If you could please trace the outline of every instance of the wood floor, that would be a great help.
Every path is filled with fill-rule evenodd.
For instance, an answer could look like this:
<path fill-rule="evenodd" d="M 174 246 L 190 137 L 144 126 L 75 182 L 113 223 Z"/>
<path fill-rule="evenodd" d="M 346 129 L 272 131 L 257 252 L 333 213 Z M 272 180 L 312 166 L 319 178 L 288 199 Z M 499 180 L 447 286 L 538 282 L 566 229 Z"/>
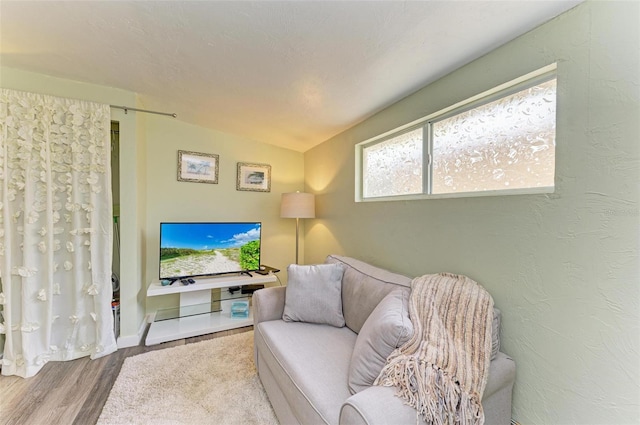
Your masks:
<path fill-rule="evenodd" d="M 0 424 L 23 425 L 90 425 L 95 424 L 108 397 L 110 391 L 118 375 L 125 358 L 150 351 L 172 347 L 252 330 L 252 326 L 150 346 L 140 346 L 125 348 L 99 359 L 91 360 L 87 357 L 67 362 L 48 362 L 36 376 L 26 379 L 13 376 L 0 376 Z"/>

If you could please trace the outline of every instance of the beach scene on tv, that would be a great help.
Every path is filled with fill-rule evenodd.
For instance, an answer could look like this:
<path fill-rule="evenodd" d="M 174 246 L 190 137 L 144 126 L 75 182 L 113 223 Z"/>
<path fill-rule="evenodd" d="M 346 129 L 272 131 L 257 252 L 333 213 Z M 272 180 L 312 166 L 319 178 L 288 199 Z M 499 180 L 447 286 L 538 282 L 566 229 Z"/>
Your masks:
<path fill-rule="evenodd" d="M 237 272 L 247 270 L 255 270 L 259 269 L 261 223 L 161 223 L 160 257 L 160 279 Z"/>

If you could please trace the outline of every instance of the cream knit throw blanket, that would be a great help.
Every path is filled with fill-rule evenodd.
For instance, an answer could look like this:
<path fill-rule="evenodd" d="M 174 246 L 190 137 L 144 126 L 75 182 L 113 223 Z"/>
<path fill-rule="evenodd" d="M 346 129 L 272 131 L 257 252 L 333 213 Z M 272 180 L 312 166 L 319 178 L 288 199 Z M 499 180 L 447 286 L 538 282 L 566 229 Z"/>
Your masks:
<path fill-rule="evenodd" d="M 493 317 L 493 300 L 486 290 L 466 276 L 443 273 L 435 275 L 426 275 L 412 280 L 409 313 L 414 329 L 413 337 L 389 356 L 385 366 L 373 385 L 399 386 L 397 394 L 420 413 L 427 424 L 441 425 L 445 424 L 484 425 L 484 415 L 481 403 L 482 394 L 486 385 L 491 353 L 491 325 Z"/>

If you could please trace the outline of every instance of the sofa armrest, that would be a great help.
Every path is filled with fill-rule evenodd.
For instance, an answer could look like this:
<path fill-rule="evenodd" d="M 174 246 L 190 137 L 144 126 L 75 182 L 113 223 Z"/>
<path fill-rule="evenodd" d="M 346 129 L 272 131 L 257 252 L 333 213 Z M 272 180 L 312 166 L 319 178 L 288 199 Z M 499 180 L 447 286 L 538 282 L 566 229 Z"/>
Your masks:
<path fill-rule="evenodd" d="M 485 424 L 498 425 L 510 425 L 511 421 L 512 397 L 512 393 L 516 375 L 516 366 L 514 361 L 508 356 L 502 352 L 498 352 L 496 358 L 490 362 L 489 377 L 483 395 L 482 401 L 485 417 Z"/>
<path fill-rule="evenodd" d="M 339 421 L 340 425 L 377 425 L 400 424 L 425 424 L 424 420 L 420 417 L 417 421 L 417 410 L 405 404 L 401 398 L 395 396 L 396 387 L 392 387 L 372 386 L 348 398 L 342 406 Z"/>
<path fill-rule="evenodd" d="M 282 319 L 284 311 L 286 287 L 271 287 L 258 290 L 259 291 L 254 292 L 252 300 L 253 308 L 254 326 L 261 322 Z"/>
<path fill-rule="evenodd" d="M 397 387 L 388 387 L 372 386 L 348 398 L 342 406 L 340 416 L 340 425 L 375 425 L 408 423 L 425 425 L 424 419 L 417 417 L 417 411 L 413 408 L 404 404 L 404 400 L 394 395 Z M 500 352 L 490 364 L 488 381 L 483 394 L 482 403 L 485 416 L 485 423 L 493 425 L 509 425 L 511 419 L 512 391 L 515 380 L 516 368 L 514 361 L 504 353 Z"/>

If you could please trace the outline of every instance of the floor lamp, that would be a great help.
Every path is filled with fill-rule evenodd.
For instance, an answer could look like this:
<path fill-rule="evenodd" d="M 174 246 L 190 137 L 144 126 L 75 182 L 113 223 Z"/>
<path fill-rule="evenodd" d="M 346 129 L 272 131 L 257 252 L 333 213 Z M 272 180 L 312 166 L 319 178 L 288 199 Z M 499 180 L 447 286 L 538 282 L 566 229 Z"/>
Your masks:
<path fill-rule="evenodd" d="M 298 264 L 299 242 L 299 218 L 315 218 L 315 199 L 314 195 L 309 193 L 294 192 L 292 193 L 282 193 L 281 212 L 281 218 L 296 218 L 296 259 L 295 263 Z"/>

